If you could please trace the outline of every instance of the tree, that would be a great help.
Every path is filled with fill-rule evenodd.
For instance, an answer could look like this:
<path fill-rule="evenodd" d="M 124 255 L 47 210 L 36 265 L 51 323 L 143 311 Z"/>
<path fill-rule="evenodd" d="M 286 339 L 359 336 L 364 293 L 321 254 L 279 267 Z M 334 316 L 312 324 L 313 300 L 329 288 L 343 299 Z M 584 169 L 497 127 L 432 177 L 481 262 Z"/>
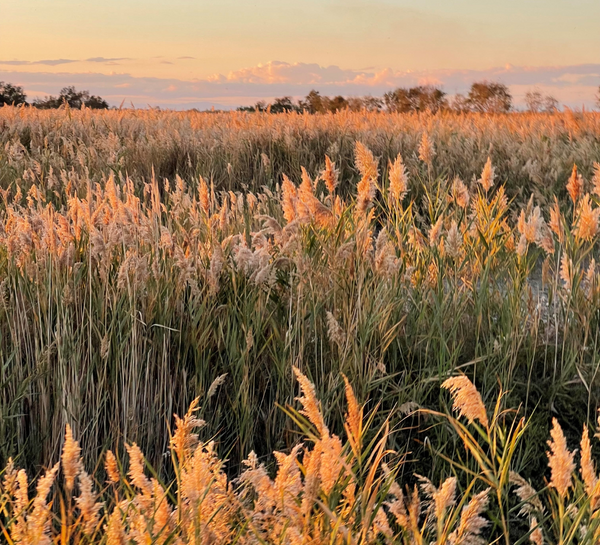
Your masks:
<path fill-rule="evenodd" d="M 89 91 L 77 91 L 74 86 L 62 88 L 58 97 L 48 96 L 44 99 L 35 99 L 34 106 L 41 109 L 54 109 L 66 105 L 74 109 L 81 109 L 82 106 L 93 109 L 109 109 L 108 103 L 100 97 L 95 95 L 90 95 Z"/>
<path fill-rule="evenodd" d="M 554 97 L 550 95 L 548 95 L 544 97 L 543 111 L 547 112 L 548 113 L 553 113 L 558 111 L 559 109 L 559 104 L 558 100 Z"/>
<path fill-rule="evenodd" d="M 436 87 L 429 85 L 411 88 L 409 91 L 409 95 L 415 111 L 423 112 L 428 111 L 432 113 L 435 113 L 443 109 L 447 108 L 448 104 L 445 97 L 446 93 Z"/>
<path fill-rule="evenodd" d="M 510 111 L 512 104 L 512 98 L 506 85 L 495 82 L 481 81 L 483 82 L 476 82 L 472 84 L 468 96 L 468 100 L 470 109 L 476 112 L 497 113 L 504 113 Z"/>
<path fill-rule="evenodd" d="M 600 108 L 600 85 L 598 88 L 598 91 L 596 95 L 596 106 L 599 110 Z"/>
<path fill-rule="evenodd" d="M 380 111 L 382 107 L 383 103 L 382 99 L 368 95 L 363 97 L 350 97 L 347 99 L 348 107 L 351 111 L 357 112 L 362 111 Z"/>
<path fill-rule="evenodd" d="M 311 90 L 304 100 L 300 101 L 299 105 L 300 109 L 312 114 L 318 113 L 322 113 L 326 111 L 324 102 L 323 98 L 317 90 Z"/>
<path fill-rule="evenodd" d="M 0 106 L 7 105 L 14 105 L 27 104 L 26 97 L 24 92 L 23 87 L 14 85 L 0 81 Z"/>
<path fill-rule="evenodd" d="M 367 111 L 380 111 L 382 107 L 383 103 L 382 99 L 368 95 L 362 98 L 363 109 Z"/>
<path fill-rule="evenodd" d="M 525 101 L 528 111 L 535 113 L 540 112 L 543 106 L 543 97 L 542 93 L 538 90 L 528 91 L 525 96 Z"/>
<path fill-rule="evenodd" d="M 430 85 L 413 87 L 409 89 L 399 88 L 384 95 L 384 103 L 388 111 L 392 112 L 401 113 L 414 111 L 417 112 L 423 112 L 428 111 L 434 113 L 448 107 L 445 92 L 438 88 Z"/>
<path fill-rule="evenodd" d="M 542 112 L 551 113 L 557 111 L 559 105 L 558 100 L 550 95 L 544 96 L 539 90 L 535 90 L 531 91 L 528 91 L 525 96 L 525 101 L 528 111 L 535 113 Z"/>
<path fill-rule="evenodd" d="M 463 113 L 471 111 L 471 107 L 468 98 L 461 94 L 456 94 L 453 98 L 450 107 L 453 110 L 460 113 Z"/>
<path fill-rule="evenodd" d="M 332 98 L 324 97 L 324 105 L 326 111 L 335 112 L 348 108 L 349 104 L 347 100 L 343 96 L 339 95 Z"/>
<path fill-rule="evenodd" d="M 294 104 L 291 97 L 287 96 L 280 98 L 276 98 L 271 105 L 270 112 L 273 113 L 287 113 L 295 111 L 298 111 L 298 107 Z"/>
<path fill-rule="evenodd" d="M 386 110 L 393 113 L 403 113 L 411 111 L 412 105 L 408 90 L 404 88 L 398 88 L 393 91 L 385 93 L 383 99 Z"/>

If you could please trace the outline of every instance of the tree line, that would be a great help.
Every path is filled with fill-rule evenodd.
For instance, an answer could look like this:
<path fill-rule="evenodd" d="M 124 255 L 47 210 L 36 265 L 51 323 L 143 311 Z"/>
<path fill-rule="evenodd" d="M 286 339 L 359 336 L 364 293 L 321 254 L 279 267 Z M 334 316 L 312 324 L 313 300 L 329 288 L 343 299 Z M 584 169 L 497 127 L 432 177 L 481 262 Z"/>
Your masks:
<path fill-rule="evenodd" d="M 252 111 L 276 113 L 291 112 L 325 113 L 343 110 L 360 111 L 386 111 L 396 113 L 421 112 L 428 111 L 434 113 L 444 110 L 463 112 L 498 113 L 506 113 L 513 110 L 513 99 L 506 85 L 496 82 L 481 81 L 473 83 L 467 95 L 458 94 L 450 98 L 441 88 L 431 85 L 422 85 L 410 88 L 400 88 L 387 92 L 381 97 L 366 96 L 360 97 L 345 97 L 340 95 L 332 97 L 324 96 L 314 89 L 305 97 L 296 102 L 289 96 L 274 99 L 271 103 L 260 101 L 252 106 L 239 107 L 237 111 Z M 554 112 L 559 110 L 559 101 L 551 95 L 544 95 L 538 89 L 526 92 L 525 99 L 526 110 L 532 112 Z M 596 105 L 600 109 L 600 86 L 596 98 Z"/>
<path fill-rule="evenodd" d="M 35 98 L 31 104 L 33 106 L 40 109 L 56 109 L 66 104 L 72 108 L 79 109 L 83 106 L 93 109 L 108 109 L 109 105 L 106 100 L 98 96 L 89 94 L 89 91 L 77 91 L 74 86 L 62 88 L 58 96 L 47 96 L 43 99 Z M 27 97 L 24 91 L 23 87 L 0 81 L 0 106 L 5 105 L 28 105 Z"/>
<path fill-rule="evenodd" d="M 481 81 L 473 83 L 467 95 L 458 94 L 449 99 L 447 93 L 438 87 L 431 85 L 422 85 L 410 88 L 400 88 L 387 92 L 381 97 L 366 96 L 360 97 L 345 97 L 340 95 L 332 97 L 321 95 L 319 91 L 312 90 L 302 99 L 295 101 L 289 96 L 274 99 L 271 103 L 260 101 L 252 106 L 238 107 L 237 111 L 251 111 L 277 113 L 292 112 L 325 113 L 343 110 L 360 111 L 384 111 L 400 113 L 451 110 L 459 112 L 502 113 L 510 112 L 513 108 L 513 99 L 506 85 L 496 82 Z M 30 105 L 42 109 L 54 109 L 66 105 L 79 110 L 82 106 L 93 109 L 108 109 L 109 105 L 106 100 L 87 91 L 77 91 L 74 86 L 62 88 L 58 96 L 47 96 L 42 99 L 36 98 Z M 553 112 L 559 109 L 558 100 L 537 90 L 527 91 L 525 98 L 526 110 L 533 112 Z M 0 81 L 0 105 L 28 105 L 27 98 L 22 87 Z M 600 86 L 596 98 L 596 105 L 600 109 Z"/>

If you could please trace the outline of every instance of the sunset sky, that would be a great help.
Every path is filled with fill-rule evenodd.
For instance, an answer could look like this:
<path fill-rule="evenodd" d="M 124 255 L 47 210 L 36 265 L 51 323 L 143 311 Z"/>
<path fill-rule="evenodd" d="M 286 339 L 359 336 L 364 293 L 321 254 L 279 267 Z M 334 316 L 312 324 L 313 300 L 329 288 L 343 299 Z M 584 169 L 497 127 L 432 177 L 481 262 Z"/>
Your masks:
<path fill-rule="evenodd" d="M 536 88 L 551 94 L 570 107 L 592 106 L 600 81 L 600 0 L 304 0 L 292 2 L 281 0 L 220 0 L 211 2 L 199 0 L 125 0 L 3 0 L 0 15 L 0 79 L 24 86 L 30 98 L 58 93 L 62 86 L 73 84 L 118 104 L 124 100 L 142 108 L 148 105 L 179 108 L 233 107 L 283 95 L 302 96 L 314 87 L 324 94 L 377 95 L 395 87 L 426 83 L 437 83 L 449 94 L 466 91 L 473 80 L 486 79 L 509 84 L 518 105 L 528 89 Z"/>

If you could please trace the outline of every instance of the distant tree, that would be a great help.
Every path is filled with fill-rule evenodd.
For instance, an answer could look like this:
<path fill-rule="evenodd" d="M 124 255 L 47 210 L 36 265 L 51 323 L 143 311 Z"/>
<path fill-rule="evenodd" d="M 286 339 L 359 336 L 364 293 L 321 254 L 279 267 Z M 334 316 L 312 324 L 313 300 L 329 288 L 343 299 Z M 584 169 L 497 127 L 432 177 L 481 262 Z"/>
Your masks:
<path fill-rule="evenodd" d="M 368 95 L 363 97 L 350 97 L 347 99 L 348 107 L 351 111 L 359 112 L 357 111 L 380 111 L 383 105 L 382 99 Z"/>
<path fill-rule="evenodd" d="M 76 109 L 80 109 L 84 104 L 87 108 L 96 109 L 108 109 L 109 105 L 105 100 L 98 96 L 90 95 L 89 91 L 77 91 L 74 86 L 62 88 L 58 97 L 48 96 L 44 99 L 35 99 L 34 106 L 41 109 L 51 109 L 58 108 L 66 104 L 70 107 Z"/>
<path fill-rule="evenodd" d="M 287 113 L 295 111 L 298 111 L 298 107 L 293 102 L 291 97 L 287 96 L 280 98 L 276 98 L 271 105 L 270 112 L 273 113 Z"/>
<path fill-rule="evenodd" d="M 317 90 L 311 90 L 304 100 L 300 101 L 299 105 L 300 109 L 312 114 L 325 112 L 326 110 L 323 98 Z"/>
<path fill-rule="evenodd" d="M 416 111 L 425 112 L 423 111 L 428 111 L 435 113 L 448 107 L 448 105 L 445 92 L 435 86 L 428 85 L 411 88 L 409 91 L 409 95 Z"/>
<path fill-rule="evenodd" d="M 468 100 L 470 109 L 476 112 L 498 113 L 502 113 L 510 111 L 512 104 L 512 98 L 506 85 L 495 82 L 481 81 L 483 82 L 476 82 L 472 84 L 468 96 Z"/>
<path fill-rule="evenodd" d="M 347 100 L 343 96 L 339 95 L 332 98 L 324 97 L 324 105 L 326 111 L 335 112 L 348 108 L 349 104 Z"/>
<path fill-rule="evenodd" d="M 22 87 L 14 85 L 0 81 L 0 106 L 5 105 L 14 105 L 27 104 L 26 96 Z"/>
<path fill-rule="evenodd" d="M 557 111 L 559 106 L 558 100 L 549 95 L 544 96 L 539 90 L 534 90 L 532 91 L 528 91 L 525 96 L 525 101 L 528 111 L 536 113 L 539 112 L 544 112 L 551 113 Z"/>
<path fill-rule="evenodd" d="M 542 94 L 539 90 L 535 90 L 531 91 L 528 91 L 525 96 L 525 101 L 528 111 L 535 113 L 542 111 L 544 98 Z"/>
<path fill-rule="evenodd" d="M 469 99 L 462 94 L 456 94 L 453 98 L 451 102 L 449 107 L 453 110 L 457 112 L 462 113 L 471 111 L 471 107 L 469 101 Z"/>
<path fill-rule="evenodd" d="M 382 109 L 383 103 L 382 99 L 368 95 L 362 98 L 363 108 L 368 111 L 379 111 Z"/>
<path fill-rule="evenodd" d="M 598 91 L 595 98 L 596 98 L 596 106 L 599 110 L 600 108 L 600 85 L 598 88 Z"/>
<path fill-rule="evenodd" d="M 551 113 L 555 112 L 559 110 L 559 104 L 558 100 L 554 97 L 550 95 L 544 96 L 543 111 L 550 113 Z"/>
<path fill-rule="evenodd" d="M 411 111 L 412 105 L 408 90 L 404 88 L 398 88 L 384 94 L 383 100 L 386 110 L 393 113 L 403 113 Z"/>
<path fill-rule="evenodd" d="M 388 111 L 399 113 L 415 111 L 416 112 L 423 112 L 428 111 L 435 113 L 448 107 L 448 103 L 446 98 L 446 93 L 434 86 L 427 85 L 414 87 L 409 89 L 399 88 L 384 95 L 384 103 Z"/>

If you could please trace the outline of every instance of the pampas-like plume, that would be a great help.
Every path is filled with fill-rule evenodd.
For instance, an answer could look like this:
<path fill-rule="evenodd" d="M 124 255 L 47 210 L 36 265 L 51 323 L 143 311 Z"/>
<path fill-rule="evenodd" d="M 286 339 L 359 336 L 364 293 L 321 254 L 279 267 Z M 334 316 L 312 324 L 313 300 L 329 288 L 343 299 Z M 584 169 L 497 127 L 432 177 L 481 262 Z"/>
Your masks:
<path fill-rule="evenodd" d="M 536 517 L 531 517 L 530 526 L 530 540 L 533 545 L 543 545 L 544 542 L 542 529 L 538 522 Z"/>
<path fill-rule="evenodd" d="M 126 541 L 125 534 L 122 522 L 122 517 L 119 506 L 116 506 L 109 517 L 105 528 L 107 540 L 107 545 L 125 545 Z"/>
<path fill-rule="evenodd" d="M 322 438 L 329 435 L 329 431 L 324 421 L 316 395 L 315 388 L 313 384 L 308 379 L 298 368 L 294 366 L 293 369 L 295 375 L 300 385 L 303 396 L 296 399 L 302 404 L 303 408 L 301 414 L 305 415 L 309 420 L 317 429 Z"/>
<path fill-rule="evenodd" d="M 446 236 L 445 245 L 445 250 L 447 254 L 454 258 L 458 257 L 462 246 L 463 239 L 461 234 L 458 228 L 457 222 L 453 220 L 450 228 Z"/>
<path fill-rule="evenodd" d="M 531 515 L 535 510 L 540 514 L 544 514 L 544 509 L 537 492 L 530 484 L 530 483 L 523 478 L 517 473 L 513 471 L 509 471 L 509 480 L 510 484 L 516 486 L 515 492 L 518 498 L 523 502 L 523 506 L 521 507 L 520 514 L 524 514 Z"/>
<path fill-rule="evenodd" d="M 389 187 L 388 189 L 393 203 L 398 205 L 402 202 L 408 190 L 408 179 L 405 166 L 400 152 L 392 164 L 390 159 L 388 172 L 389 180 Z"/>
<path fill-rule="evenodd" d="M 441 520 L 446 510 L 454 506 L 456 493 L 457 481 L 456 477 L 448 477 L 439 488 L 434 490 L 431 496 L 433 501 L 434 513 L 437 520 Z"/>
<path fill-rule="evenodd" d="M 343 347 L 346 341 L 346 336 L 343 329 L 339 324 L 334 315 L 330 312 L 326 310 L 326 317 L 328 332 L 328 337 L 330 341 L 338 345 L 340 348 Z"/>
<path fill-rule="evenodd" d="M 564 253 L 561 259 L 561 264 L 559 274 L 565 285 L 564 286 L 567 291 L 571 290 L 573 277 L 573 263 L 571 259 Z"/>
<path fill-rule="evenodd" d="M 202 420 L 196 418 L 195 414 L 199 407 L 199 398 L 195 398 L 190 405 L 183 419 L 175 415 L 176 430 L 171 439 L 170 446 L 176 454 L 180 464 L 185 464 L 186 460 L 191 456 L 192 452 L 196 447 L 198 442 L 198 435 L 193 432 L 196 429 L 201 427 L 206 423 Z"/>
<path fill-rule="evenodd" d="M 461 375 L 462 376 L 451 377 L 442 383 L 442 388 L 448 389 L 453 397 L 453 410 L 457 411 L 460 415 L 466 417 L 470 424 L 477 420 L 487 427 L 489 422 L 488 421 L 487 413 L 480 394 L 468 377 Z"/>
<path fill-rule="evenodd" d="M 435 148 L 428 135 L 426 132 L 423 132 L 420 143 L 418 153 L 419 151 L 419 157 L 422 161 L 428 165 L 432 164 L 433 157 L 435 156 Z"/>
<path fill-rule="evenodd" d="M 589 194 L 586 194 L 581 200 L 578 207 L 577 221 L 574 231 L 575 236 L 576 236 L 583 240 L 590 241 L 598 234 L 599 226 L 600 208 L 593 208 L 591 204 Z"/>
<path fill-rule="evenodd" d="M 575 468 L 574 458 L 574 454 L 568 450 L 565 437 L 561 428 L 556 418 L 553 418 L 553 427 L 551 431 L 551 436 L 552 440 L 547 442 L 550 448 L 550 452 L 548 452 L 549 464 L 551 471 L 551 480 L 549 485 L 557 490 L 561 498 L 564 498 L 572 484 L 572 475 Z"/>
<path fill-rule="evenodd" d="M 470 201 L 470 195 L 467 187 L 459 177 L 455 177 L 452 184 L 452 198 L 457 205 L 465 210 Z"/>
<path fill-rule="evenodd" d="M 574 204 L 577 202 L 581 195 L 583 190 L 583 181 L 582 177 L 578 173 L 576 164 L 575 166 L 574 164 L 571 175 L 568 182 L 566 186 L 568 192 Z"/>
<path fill-rule="evenodd" d="M 294 185 L 284 173 L 283 177 L 282 190 L 282 204 L 283 214 L 287 222 L 290 223 L 297 217 L 297 213 L 298 191 Z"/>
<path fill-rule="evenodd" d="M 443 215 L 440 215 L 435 224 L 431 228 L 429 234 L 429 243 L 431 247 L 435 247 L 439 240 L 442 232 L 443 224 L 443 219 L 444 221 Z"/>
<path fill-rule="evenodd" d="M 150 480 L 144 475 L 144 457 L 140 449 L 134 442 L 132 445 L 125 445 L 130 458 L 130 467 L 129 474 L 132 484 L 141 490 L 145 494 L 150 495 L 152 492 L 152 488 Z"/>
<path fill-rule="evenodd" d="M 362 434 L 362 419 L 363 414 L 362 409 L 358 403 L 351 385 L 348 379 L 345 375 L 342 375 L 345 383 L 345 391 L 348 409 L 344 426 L 352 447 L 357 453 L 357 448 L 360 443 L 360 439 Z"/>
<path fill-rule="evenodd" d="M 378 169 L 377 162 L 372 153 L 365 145 L 360 142 L 356 142 L 355 147 L 355 163 L 362 177 L 357 187 L 357 212 L 362 215 L 369 209 L 375 196 L 376 190 L 376 185 L 378 177 Z"/>
<path fill-rule="evenodd" d="M 69 424 L 66 424 L 65 441 L 61 457 L 63 474 L 65 479 L 65 486 L 68 492 L 72 492 L 76 478 L 80 468 L 81 460 L 80 456 L 81 450 L 78 442 L 74 440 L 71 428 Z"/>
<path fill-rule="evenodd" d="M 495 174 L 495 170 L 492 164 L 491 159 L 492 158 L 488 157 L 483 169 L 481 177 L 478 182 L 483 188 L 486 193 L 490 190 L 493 185 L 494 181 Z"/>
<path fill-rule="evenodd" d="M 103 504 L 97 501 L 97 496 L 93 489 L 93 484 L 92 479 L 88 473 L 82 468 L 79 474 L 79 482 L 80 494 L 75 500 L 84 522 L 84 533 L 90 537 L 98 527 L 99 517 L 99 512 Z"/>
<path fill-rule="evenodd" d="M 313 181 L 304 167 L 302 165 L 301 170 L 301 177 L 302 181 L 299 187 L 299 194 L 303 200 L 308 198 L 313 197 Z"/>
<path fill-rule="evenodd" d="M 593 188 L 592 192 L 598 196 L 600 196 L 600 163 L 596 162 L 594 162 L 594 172 L 592 180 Z"/>
<path fill-rule="evenodd" d="M 208 186 L 206 182 L 202 176 L 200 176 L 199 185 L 199 199 L 200 205 L 202 209 L 207 217 L 210 215 L 210 195 Z"/>
<path fill-rule="evenodd" d="M 481 531 L 490 523 L 480 515 L 487 509 L 489 488 L 474 496 L 468 504 L 462 509 L 459 526 L 449 537 L 449 543 L 456 545 L 462 544 L 467 545 L 482 545 L 486 542 L 480 536 Z"/>
<path fill-rule="evenodd" d="M 117 485 L 120 481 L 120 474 L 116 458 L 114 454 L 111 450 L 107 450 L 105 458 L 105 469 L 109 482 Z"/>
<path fill-rule="evenodd" d="M 584 424 L 580 446 L 581 452 L 581 456 L 580 471 L 586 488 L 586 492 L 594 504 L 598 498 L 599 491 L 598 488 L 598 479 L 596 474 L 593 460 L 591 450 L 588 427 Z"/>
<path fill-rule="evenodd" d="M 333 195 L 338 184 L 339 174 L 339 170 L 336 169 L 336 164 L 326 154 L 325 159 L 325 169 L 321 172 L 321 176 L 330 194 Z"/>

